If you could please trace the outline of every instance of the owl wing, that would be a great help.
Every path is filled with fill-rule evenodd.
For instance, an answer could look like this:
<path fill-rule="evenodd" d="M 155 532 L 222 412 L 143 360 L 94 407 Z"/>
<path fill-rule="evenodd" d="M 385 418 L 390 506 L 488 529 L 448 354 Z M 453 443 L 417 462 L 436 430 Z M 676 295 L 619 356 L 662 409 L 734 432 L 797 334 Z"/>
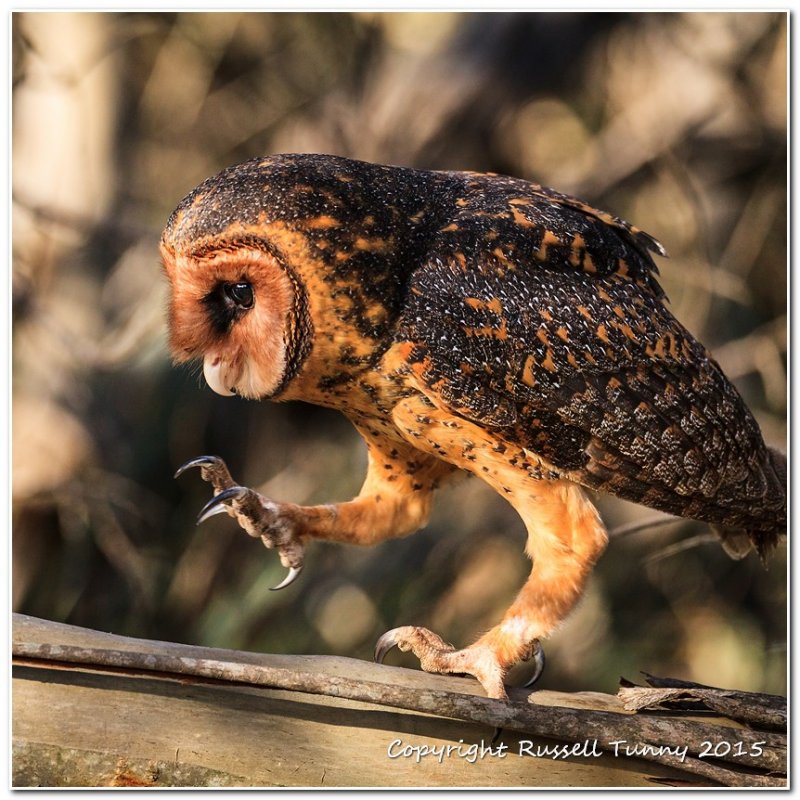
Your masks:
<path fill-rule="evenodd" d="M 524 205 L 524 224 L 512 215 L 466 215 L 442 230 L 425 264 L 414 273 L 398 337 L 409 343 L 407 365 L 420 389 L 437 405 L 484 425 L 539 456 L 557 474 L 596 489 L 672 513 L 742 527 L 770 525 L 767 505 L 780 506 L 774 470 L 754 419 L 712 358 L 663 306 L 649 250 L 657 248 L 654 239 L 616 219 L 560 195 Z"/>

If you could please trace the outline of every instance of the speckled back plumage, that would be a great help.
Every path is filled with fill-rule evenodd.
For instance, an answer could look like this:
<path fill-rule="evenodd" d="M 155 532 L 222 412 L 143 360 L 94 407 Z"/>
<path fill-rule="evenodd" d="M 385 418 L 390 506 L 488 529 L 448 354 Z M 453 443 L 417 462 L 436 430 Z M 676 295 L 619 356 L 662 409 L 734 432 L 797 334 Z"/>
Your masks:
<path fill-rule="evenodd" d="M 427 172 L 376 165 L 325 156 L 275 156 L 232 167 L 199 186 L 174 212 L 164 237 L 171 244 L 218 236 L 235 222 L 239 229 L 277 219 L 303 234 L 323 268 L 318 276 L 337 303 L 335 314 L 360 337 L 341 345 L 333 367 L 318 378 L 321 391 L 334 393 L 372 371 L 391 344 L 408 343 L 405 369 L 434 403 L 497 431 L 499 439 L 522 445 L 535 456 L 529 468 L 538 478 L 563 478 L 668 512 L 746 531 L 762 553 L 786 527 L 785 464 L 765 446 L 754 419 L 712 358 L 665 308 L 651 253 L 664 253 L 657 241 L 617 218 L 570 197 L 522 180 L 490 175 Z M 308 353 L 296 351 L 294 369 L 299 370 Z"/>
<path fill-rule="evenodd" d="M 428 387 L 464 415 L 499 428 L 553 465 L 558 474 L 594 488 L 671 513 L 747 530 L 759 550 L 772 544 L 785 525 L 785 486 L 776 463 L 748 409 L 709 354 L 666 310 L 649 251 L 663 252 L 657 242 L 623 222 L 556 193 L 512 179 L 474 176 L 466 178 L 464 194 L 480 198 L 454 211 L 451 223 L 438 232 L 427 267 L 414 274 L 400 334 L 416 344 L 409 357 Z"/>

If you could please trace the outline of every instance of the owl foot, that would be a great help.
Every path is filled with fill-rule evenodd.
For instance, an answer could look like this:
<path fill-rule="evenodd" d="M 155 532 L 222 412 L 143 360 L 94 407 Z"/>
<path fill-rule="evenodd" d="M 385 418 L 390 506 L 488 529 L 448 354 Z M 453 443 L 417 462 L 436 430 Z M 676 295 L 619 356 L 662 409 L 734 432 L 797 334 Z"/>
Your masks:
<path fill-rule="evenodd" d="M 423 670 L 436 673 L 464 673 L 474 676 L 481 684 L 490 698 L 508 700 L 504 682 L 506 675 L 513 663 L 503 663 L 497 649 L 481 641 L 461 650 L 457 650 L 428 629 L 412 626 L 406 626 L 391 630 L 381 636 L 375 646 L 375 662 L 382 663 L 386 654 L 395 646 L 403 652 L 411 651 L 419 660 Z M 530 647 L 530 652 L 520 660 L 535 659 L 535 670 L 533 676 L 525 685 L 530 687 L 541 675 L 544 668 L 544 651 L 537 639 Z"/>
<path fill-rule="evenodd" d="M 299 533 L 300 521 L 297 514 L 298 508 L 289 504 L 276 503 L 264 497 L 253 490 L 236 484 L 231 477 L 224 460 L 216 456 L 202 456 L 191 460 L 179 468 L 175 474 L 176 478 L 191 467 L 200 467 L 201 477 L 213 485 L 216 494 L 202 509 L 197 520 L 198 525 L 212 516 L 223 512 L 233 516 L 249 536 L 260 538 L 267 548 L 277 548 L 283 565 L 289 569 L 288 576 L 272 590 L 282 589 L 294 582 L 302 569 L 304 549 Z"/>

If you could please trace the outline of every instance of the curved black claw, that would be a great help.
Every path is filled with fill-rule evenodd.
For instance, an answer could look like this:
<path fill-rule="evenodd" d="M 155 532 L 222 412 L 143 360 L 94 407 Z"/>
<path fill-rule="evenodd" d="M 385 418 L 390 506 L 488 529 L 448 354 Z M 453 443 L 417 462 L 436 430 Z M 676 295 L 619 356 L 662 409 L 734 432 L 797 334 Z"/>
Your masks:
<path fill-rule="evenodd" d="M 175 473 L 174 478 L 178 478 L 182 474 L 189 469 L 194 467 L 213 466 L 220 466 L 225 467 L 225 464 L 223 460 L 217 456 L 203 455 L 190 460 L 183 464 Z"/>
<path fill-rule="evenodd" d="M 245 495 L 252 491 L 246 487 L 238 486 L 232 486 L 216 495 L 204 506 L 198 516 L 196 525 L 200 524 L 215 514 L 221 513 L 226 510 L 225 503 L 229 501 Z"/>
<path fill-rule="evenodd" d="M 539 640 L 536 640 L 532 657 L 534 661 L 535 667 L 534 671 L 531 677 L 523 684 L 524 688 L 529 688 L 535 684 L 541 677 L 544 671 L 546 664 L 546 660 L 544 650 Z"/>
<path fill-rule="evenodd" d="M 398 640 L 397 633 L 399 629 L 392 629 L 383 634 L 376 642 L 374 653 L 374 662 L 382 664 L 387 653 L 398 644 Z"/>
<path fill-rule="evenodd" d="M 277 591 L 286 588 L 296 580 L 302 570 L 302 565 L 298 567 L 291 567 L 287 575 L 281 583 L 271 588 L 270 591 Z"/>

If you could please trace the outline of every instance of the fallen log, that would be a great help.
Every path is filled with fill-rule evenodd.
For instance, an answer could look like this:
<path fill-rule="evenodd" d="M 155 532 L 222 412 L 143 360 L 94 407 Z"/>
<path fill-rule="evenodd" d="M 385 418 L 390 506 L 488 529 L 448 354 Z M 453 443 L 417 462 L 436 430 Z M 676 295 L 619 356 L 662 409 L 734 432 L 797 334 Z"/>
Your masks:
<path fill-rule="evenodd" d="M 13 781 L 15 786 L 416 786 L 618 786 L 677 785 L 785 786 L 786 738 L 783 732 L 753 730 L 731 720 L 630 712 L 612 695 L 513 690 L 509 704 L 482 697 L 477 683 L 468 679 L 436 675 L 342 658 L 256 654 L 121 637 L 16 615 L 13 626 Z M 501 740 L 491 743 L 494 728 L 503 729 Z M 714 758 L 701 757 L 710 745 Z"/>

